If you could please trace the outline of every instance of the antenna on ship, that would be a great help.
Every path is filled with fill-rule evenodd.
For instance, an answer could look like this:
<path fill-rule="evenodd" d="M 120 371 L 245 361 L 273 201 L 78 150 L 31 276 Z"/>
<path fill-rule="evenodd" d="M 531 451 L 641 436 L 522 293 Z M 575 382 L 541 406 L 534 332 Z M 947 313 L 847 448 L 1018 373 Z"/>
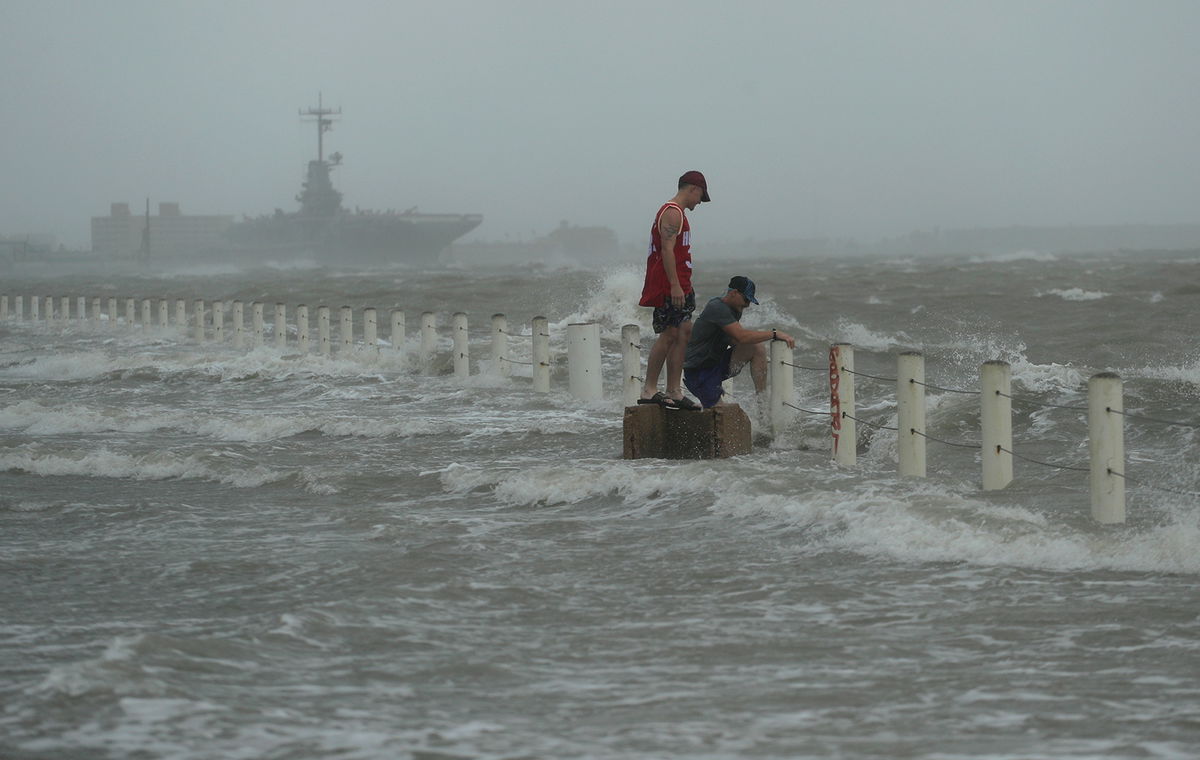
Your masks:
<path fill-rule="evenodd" d="M 301 116 L 315 117 L 318 128 L 318 161 L 323 161 L 323 134 L 331 129 L 333 121 L 330 117 L 341 115 L 341 108 L 334 109 L 330 108 L 324 108 L 322 101 L 322 93 L 319 91 L 318 100 L 318 106 L 315 108 L 310 107 L 306 110 L 298 111 Z"/>

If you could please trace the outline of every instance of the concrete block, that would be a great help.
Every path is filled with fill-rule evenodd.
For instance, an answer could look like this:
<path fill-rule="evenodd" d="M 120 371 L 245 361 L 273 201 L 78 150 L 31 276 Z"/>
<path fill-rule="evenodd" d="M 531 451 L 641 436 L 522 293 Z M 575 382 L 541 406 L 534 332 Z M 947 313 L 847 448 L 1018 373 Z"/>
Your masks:
<path fill-rule="evenodd" d="M 623 459 L 645 458 L 692 459 L 722 458 L 751 453 L 751 424 L 745 412 L 737 404 L 721 405 L 702 411 L 668 410 L 656 405 L 645 404 L 625 407 L 623 427 L 624 444 Z"/>

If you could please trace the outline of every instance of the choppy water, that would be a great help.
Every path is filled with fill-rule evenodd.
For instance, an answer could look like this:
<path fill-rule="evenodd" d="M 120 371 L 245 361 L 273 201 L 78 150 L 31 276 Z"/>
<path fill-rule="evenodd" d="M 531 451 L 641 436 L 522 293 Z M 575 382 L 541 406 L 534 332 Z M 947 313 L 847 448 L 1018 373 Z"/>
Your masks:
<path fill-rule="evenodd" d="M 0 337 L 0 756 L 16 758 L 834 758 L 1194 758 L 1200 748 L 1200 511 L 1196 429 L 1127 421 L 1127 473 L 1176 492 L 1131 485 L 1127 525 L 1102 527 L 1090 521 L 1086 474 L 1020 463 L 1007 491 L 981 493 L 976 454 L 930 443 L 927 480 L 896 477 L 894 432 L 875 432 L 852 472 L 831 465 L 823 420 L 801 416 L 792 432 L 744 457 L 715 462 L 622 461 L 618 342 L 621 324 L 649 321 L 635 304 L 641 280 L 636 265 L 602 272 L 557 270 L 344 273 L 300 270 L 54 278 L 6 275 L 0 293 L 195 298 L 296 303 L 406 308 L 411 336 L 421 310 L 472 314 L 472 355 L 487 356 L 487 318 L 503 311 L 516 332 L 538 313 L 550 317 L 558 361 L 549 397 L 532 393 L 528 377 L 453 379 L 445 355 L 430 378 L 392 352 L 327 358 L 195 343 L 184 331 L 89 329 L 4 321 Z M 716 294 L 731 273 L 756 278 L 762 303 L 745 321 L 798 334 L 797 363 L 821 365 L 831 340 L 855 343 L 859 371 L 888 375 L 900 348 L 926 351 L 928 381 L 949 388 L 975 388 L 979 363 L 997 357 L 1013 363 L 1014 391 L 1050 404 L 1083 404 L 1087 376 L 1111 368 L 1125 377 L 1127 412 L 1200 423 L 1200 254 L 1022 255 L 985 258 L 707 262 L 698 254 L 700 299 Z M 1084 413 L 1026 406 L 1014 418 L 1016 447 L 1038 459 L 1071 466 L 1087 463 Z M 604 402 L 581 406 L 565 394 L 564 325 L 585 318 L 602 322 L 610 380 Z M 977 398 L 932 392 L 927 432 L 948 440 L 978 439 Z M 892 386 L 859 381 L 859 414 L 884 425 L 896 422 Z M 822 375 L 797 371 L 798 405 L 818 409 L 827 399 Z M 737 397 L 754 413 L 748 378 L 737 379 Z M 516 358 L 529 359 L 527 341 L 513 340 Z"/>

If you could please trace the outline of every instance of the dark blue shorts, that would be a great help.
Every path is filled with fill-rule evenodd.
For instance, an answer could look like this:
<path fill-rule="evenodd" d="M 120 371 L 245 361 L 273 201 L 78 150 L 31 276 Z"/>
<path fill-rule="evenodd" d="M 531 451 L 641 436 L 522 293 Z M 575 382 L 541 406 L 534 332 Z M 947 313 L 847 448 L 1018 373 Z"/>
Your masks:
<path fill-rule="evenodd" d="M 711 367 L 695 369 L 684 369 L 683 377 L 685 386 L 695 395 L 704 408 L 712 407 L 720 401 L 723 391 L 721 382 L 736 375 L 737 371 L 731 372 L 731 360 L 733 348 L 729 347 L 719 363 Z M 740 371 L 741 367 L 736 368 Z"/>

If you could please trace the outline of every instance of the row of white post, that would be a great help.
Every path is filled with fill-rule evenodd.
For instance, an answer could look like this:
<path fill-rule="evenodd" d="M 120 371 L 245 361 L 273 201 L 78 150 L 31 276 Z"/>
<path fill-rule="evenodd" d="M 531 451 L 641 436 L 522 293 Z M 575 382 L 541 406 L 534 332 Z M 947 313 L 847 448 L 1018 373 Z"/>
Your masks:
<path fill-rule="evenodd" d="M 78 297 L 74 312 L 75 322 L 92 326 L 190 329 L 195 341 L 222 343 L 229 339 L 235 348 L 262 346 L 266 329 L 267 305 L 259 301 L 250 303 L 250 325 L 246 326 L 245 305 L 237 300 L 230 303 L 230 325 L 226 324 L 226 302 L 195 299 L 189 320 L 186 299 L 175 299 L 172 318 L 169 299 L 159 299 L 156 312 L 151 299 L 142 299 L 139 319 L 137 299 L 127 297 L 122 320 L 117 297 L 108 297 L 105 311 L 101 297 L 86 298 Z M 578 398 L 589 401 L 603 398 L 599 325 L 594 322 L 568 325 L 569 391 Z M 531 321 L 531 362 L 532 390 L 545 393 L 550 391 L 551 350 L 548 318 L 537 316 Z M 451 318 L 453 375 L 463 379 L 470 375 L 469 325 L 466 313 L 456 313 Z M 495 314 L 491 323 L 491 357 L 493 371 L 501 376 L 511 376 L 513 360 L 509 354 L 509 333 L 506 315 Z M 54 297 L 29 297 L 29 319 L 59 325 L 71 324 L 71 298 L 63 297 L 56 312 Z M 430 368 L 438 346 L 437 314 L 425 311 L 420 317 L 420 352 L 424 369 Z M 317 313 L 316 353 L 327 356 L 334 352 L 329 306 L 318 306 Z M 296 348 L 304 355 L 311 351 L 310 315 L 307 304 L 297 305 L 294 320 Z M 357 350 L 353 308 L 344 305 L 340 310 L 339 353 L 348 353 Z M 377 352 L 383 349 L 378 334 L 377 309 L 368 307 L 362 311 L 362 348 Z M 289 348 L 289 334 L 286 304 L 275 303 L 271 331 L 276 348 Z M 390 316 L 390 350 L 404 352 L 406 321 L 403 310 L 392 310 Z M 2 295 L 0 299 L 0 319 L 26 320 L 25 297 Z"/>
<path fill-rule="evenodd" d="M 1092 517 L 1100 523 L 1123 523 L 1125 519 L 1125 464 L 1123 434 L 1123 386 L 1121 377 L 1105 371 L 1091 377 L 1088 384 L 1089 478 Z M 984 491 L 1006 488 L 1013 480 L 1011 368 L 1007 362 L 994 360 L 983 363 L 980 370 L 982 483 Z M 904 476 L 924 477 L 926 472 L 925 372 L 923 355 L 915 350 L 898 354 L 896 387 L 898 472 Z M 841 466 L 851 467 L 856 464 L 856 443 L 853 346 L 835 343 L 830 352 L 830 403 L 833 459 Z M 775 365 L 792 359 L 779 357 L 773 352 L 771 361 L 773 377 L 782 377 L 782 370 L 776 375 Z"/>
<path fill-rule="evenodd" d="M 1122 380 L 1115 374 L 1102 372 L 1089 380 L 1089 425 L 1090 477 L 1093 517 L 1102 523 L 1118 523 L 1125 520 Z M 981 449 L 983 489 L 993 490 L 1005 488 L 1013 478 L 1012 447 L 1011 369 L 1005 361 L 988 361 L 981 366 Z M 900 475 L 926 476 L 925 391 L 924 356 L 918 351 L 901 352 L 897 360 L 897 450 Z M 856 465 L 855 375 L 853 346 L 842 343 L 830 347 L 829 376 L 833 458 L 840 466 Z M 594 322 L 567 325 L 568 393 L 582 401 L 597 401 L 603 398 L 600 326 Z M 782 341 L 772 341 L 769 354 L 768 413 L 772 436 L 781 436 L 794 420 L 795 397 L 793 351 Z M 624 325 L 621 334 L 623 404 L 636 404 L 643 384 L 639 325 Z M 550 340 L 548 319 L 538 316 L 531 322 L 531 374 L 534 392 L 550 392 Z M 215 300 L 209 309 L 199 298 L 193 304 L 192 325 L 196 342 L 225 341 L 225 303 Z M 250 331 L 246 331 L 242 301 L 233 301 L 231 333 L 234 347 L 263 345 L 265 304 L 252 302 Z M 497 313 L 490 324 L 492 372 L 507 377 L 512 371 L 507 317 Z M 470 376 L 470 352 L 467 314 L 460 312 L 451 317 L 453 374 L 460 379 Z M 420 349 L 424 368 L 429 369 L 437 346 L 436 313 L 423 312 L 420 323 Z M 317 353 L 332 354 L 329 306 L 317 307 Z M 294 312 L 298 348 L 304 355 L 310 351 L 309 308 L 301 303 Z M 355 351 L 353 310 L 346 305 L 340 309 L 340 352 Z M 363 309 L 363 341 L 365 349 L 380 351 L 375 308 Z M 273 339 L 277 348 L 288 347 L 287 307 L 279 302 L 274 307 Z M 402 353 L 405 342 L 405 316 L 402 310 L 391 311 L 391 348 Z M 53 297 L 44 297 L 45 320 L 64 323 L 70 319 L 71 298 L 63 297 L 56 317 Z M 188 325 L 185 300 L 175 301 L 174 327 Z M 157 327 L 169 327 L 167 298 L 158 302 Z M 136 300 L 130 297 L 125 304 L 125 325 L 136 325 Z M 118 325 L 117 299 L 109 297 L 107 319 L 109 327 Z M 151 327 L 152 302 L 141 300 L 141 325 Z M 90 315 L 93 323 L 102 322 L 101 299 L 92 297 Z M 87 321 L 86 298 L 76 300 L 76 320 Z M 10 296 L 0 296 L 0 320 L 9 318 Z M 24 298 L 14 297 L 15 319 L 24 320 Z M 38 298 L 29 298 L 31 320 L 39 319 Z"/>
<path fill-rule="evenodd" d="M 191 328 L 196 342 L 224 342 L 228 332 L 234 348 L 263 345 L 266 305 L 260 302 L 250 303 L 251 325 L 246 329 L 243 301 L 231 302 L 231 325 L 226 325 L 226 302 L 194 300 L 190 322 L 185 299 L 176 299 L 173 323 L 169 318 L 169 299 L 158 300 L 157 324 L 153 323 L 152 299 L 141 300 L 141 326 Z M 568 324 L 567 346 L 569 394 L 583 401 L 603 399 L 600 328 L 596 322 Z M 531 322 L 531 378 L 534 392 L 550 392 L 550 321 L 538 315 Z M 460 311 L 451 316 L 452 365 L 454 377 L 465 378 L 470 375 L 469 317 Z M 509 333 L 506 315 L 495 314 L 490 325 L 492 371 L 502 376 L 511 376 L 514 361 L 509 354 Z M 622 329 L 628 344 L 623 361 L 627 370 L 624 397 L 628 403 L 635 403 L 640 389 L 640 334 L 638 325 L 627 325 Z M 429 368 L 437 348 L 437 314 L 424 311 L 420 323 L 420 350 L 424 367 Z M 91 298 L 90 322 L 115 327 L 122 323 L 118 313 L 118 299 L 109 297 L 105 313 L 100 298 Z M 317 307 L 317 353 L 329 356 L 333 351 L 329 306 Z M 310 351 L 310 323 L 308 306 L 301 304 L 295 310 L 296 344 L 302 355 Z M 347 352 L 355 349 L 353 309 L 345 305 L 340 312 L 340 352 Z M 273 338 L 276 348 L 288 347 L 287 306 L 281 303 L 274 304 Z M 363 347 L 379 351 L 376 308 L 363 309 Z M 405 341 L 405 316 L 402 310 L 391 311 L 391 348 L 403 352 Z M 46 297 L 45 321 L 61 325 L 70 321 L 70 299 L 64 297 L 56 315 L 51 297 Z M 124 326 L 137 326 L 137 299 L 129 298 L 125 300 Z M 89 322 L 87 301 L 80 297 L 75 314 L 78 321 Z M 9 318 L 10 296 L 0 296 L 0 320 Z M 23 296 L 13 298 L 16 319 L 25 320 Z M 31 298 L 30 319 L 39 320 L 38 298 Z"/>

